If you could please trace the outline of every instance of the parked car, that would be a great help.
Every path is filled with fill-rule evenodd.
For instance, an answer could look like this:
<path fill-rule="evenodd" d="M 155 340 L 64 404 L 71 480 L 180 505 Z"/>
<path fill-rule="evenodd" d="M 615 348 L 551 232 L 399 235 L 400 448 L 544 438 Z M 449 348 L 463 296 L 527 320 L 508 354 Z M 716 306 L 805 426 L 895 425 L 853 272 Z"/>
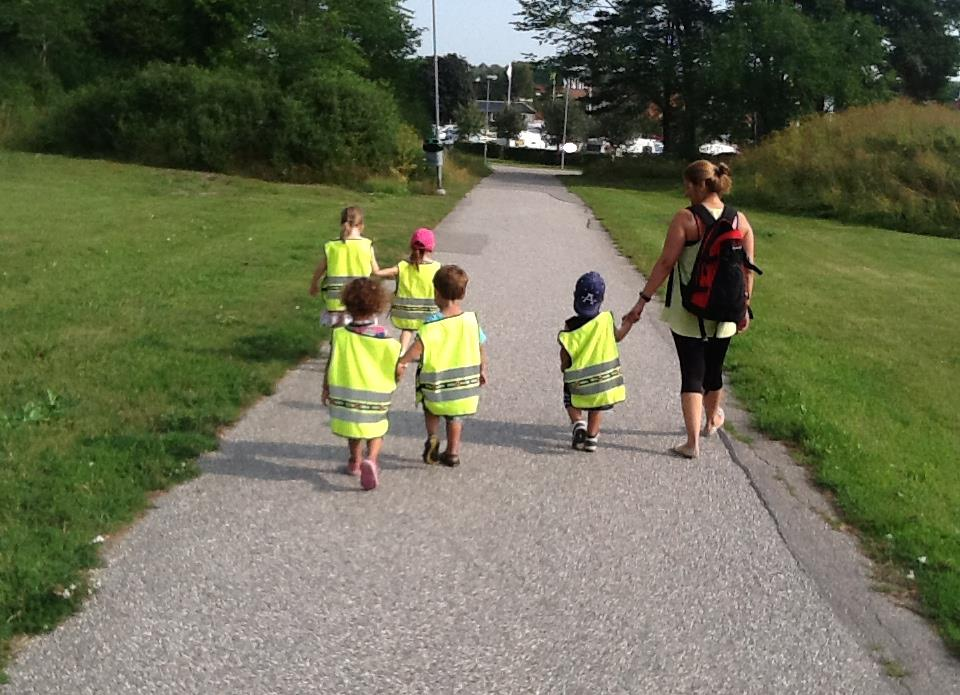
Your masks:
<path fill-rule="evenodd" d="M 551 149 L 540 132 L 528 129 L 521 133 L 519 135 L 515 142 L 515 146 L 530 149 Z"/>
<path fill-rule="evenodd" d="M 739 155 L 739 148 L 734 144 L 719 140 L 715 140 L 700 146 L 699 151 L 702 154 L 713 156 L 728 154 Z"/>
<path fill-rule="evenodd" d="M 621 149 L 621 153 L 634 154 L 662 154 L 664 149 L 662 141 L 655 138 L 643 138 L 641 137 L 626 143 Z"/>

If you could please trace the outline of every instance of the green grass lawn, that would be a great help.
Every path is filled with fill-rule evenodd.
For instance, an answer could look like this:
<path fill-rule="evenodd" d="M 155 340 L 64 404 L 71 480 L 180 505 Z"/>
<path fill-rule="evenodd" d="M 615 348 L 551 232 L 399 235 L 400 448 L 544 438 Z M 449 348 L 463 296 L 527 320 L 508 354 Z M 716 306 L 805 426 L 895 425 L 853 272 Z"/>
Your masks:
<path fill-rule="evenodd" d="M 448 170 L 446 197 L 363 193 L 338 187 L 280 185 L 230 177 L 34 155 L 0 152 L 3 211 L 0 227 L 0 653 L 16 634 L 43 631 L 70 612 L 88 591 L 82 570 L 97 565 L 97 544 L 91 541 L 131 521 L 147 504 L 146 492 L 163 488 L 197 474 L 195 456 L 215 446 L 218 429 L 235 418 L 297 361 L 317 351 L 321 302 L 306 295 L 310 277 L 325 241 L 338 235 L 340 209 L 349 203 L 363 206 L 381 264 L 392 264 L 403 254 L 412 229 L 436 224 L 478 179 L 462 170 Z"/>
<path fill-rule="evenodd" d="M 960 649 L 960 420 L 954 400 L 960 392 L 960 315 L 955 298 L 960 262 L 960 241 L 918 236 L 815 219 L 747 211 L 757 235 L 757 262 L 766 274 L 757 280 L 753 303 L 757 318 L 750 331 L 734 339 L 726 365 L 735 391 L 753 416 L 758 427 L 772 437 L 793 442 L 813 468 L 818 481 L 832 490 L 848 521 L 859 528 L 871 553 L 907 582 L 911 571 L 923 604 L 954 649 Z M 669 219 L 685 202 L 678 187 L 639 191 L 605 187 L 570 178 L 564 182 L 588 203 L 622 249 L 646 273 L 660 252 Z"/>

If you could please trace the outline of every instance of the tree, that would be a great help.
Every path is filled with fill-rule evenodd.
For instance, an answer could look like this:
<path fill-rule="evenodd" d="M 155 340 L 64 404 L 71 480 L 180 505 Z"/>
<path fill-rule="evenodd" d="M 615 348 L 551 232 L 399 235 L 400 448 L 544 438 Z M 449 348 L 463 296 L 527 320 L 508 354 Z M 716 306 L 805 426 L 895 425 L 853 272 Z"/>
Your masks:
<path fill-rule="evenodd" d="M 738 138 L 751 137 L 756 141 L 805 114 L 823 109 L 828 99 L 837 109 L 885 96 L 887 87 L 879 75 L 884 59 L 880 31 L 869 18 L 844 12 L 820 20 L 805 14 L 795 5 L 764 0 L 739 3 L 724 19 L 708 57 L 707 82 L 711 88 L 705 104 L 703 127 L 709 136 L 727 134 Z"/>
<path fill-rule="evenodd" d="M 555 99 L 546 98 L 540 106 L 544 117 L 544 131 L 556 142 L 561 142 L 563 134 L 565 99 L 561 96 Z M 577 100 L 571 100 L 567 112 L 567 140 L 581 141 L 587 136 L 588 126 L 588 117 L 582 103 Z"/>
<path fill-rule="evenodd" d="M 440 119 L 443 124 L 453 122 L 461 107 L 473 101 L 473 80 L 470 65 L 464 58 L 455 54 L 450 54 L 438 57 L 438 69 L 440 104 Z M 422 73 L 424 82 L 429 85 L 426 93 L 430 100 L 429 105 L 430 113 L 434 114 L 434 71 L 433 60 L 430 58 L 423 61 Z"/>
<path fill-rule="evenodd" d="M 909 97 L 920 100 L 935 98 L 956 72 L 960 54 L 957 32 L 960 21 L 960 4 L 955 0 L 846 0 L 850 9 L 873 17 L 877 24 L 885 30 L 890 48 L 888 59 L 899 78 L 901 91 Z"/>
<path fill-rule="evenodd" d="M 455 115 L 455 121 L 458 127 L 459 137 L 467 137 L 481 132 L 485 129 L 486 123 L 485 114 L 478 109 L 475 103 L 472 102 L 465 105 L 461 106 Z"/>
<path fill-rule="evenodd" d="M 526 120 L 523 114 L 519 111 L 513 108 L 508 108 L 495 115 L 494 122 L 497 132 L 498 138 L 514 139 L 526 129 Z"/>
<path fill-rule="evenodd" d="M 662 126 L 665 148 L 688 156 L 696 152 L 698 115 L 704 94 L 703 59 L 709 32 L 717 19 L 709 0 L 525 0 L 520 0 L 522 20 L 516 24 L 519 28 L 536 32 L 539 39 L 562 46 L 558 62 L 568 69 L 584 75 L 594 88 L 594 102 L 601 112 L 631 114 L 654 103 L 662 114 Z"/>
<path fill-rule="evenodd" d="M 534 95 L 534 88 L 533 69 L 530 63 L 519 61 L 513 62 L 512 81 L 512 99 L 532 99 Z"/>

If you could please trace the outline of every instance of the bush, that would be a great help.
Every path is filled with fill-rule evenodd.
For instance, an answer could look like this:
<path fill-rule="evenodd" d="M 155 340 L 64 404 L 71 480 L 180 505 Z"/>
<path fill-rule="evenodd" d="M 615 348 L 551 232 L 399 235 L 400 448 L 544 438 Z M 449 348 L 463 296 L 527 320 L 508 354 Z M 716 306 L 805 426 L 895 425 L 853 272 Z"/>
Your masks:
<path fill-rule="evenodd" d="M 740 158 L 735 167 L 735 202 L 779 210 L 824 216 L 922 234 L 960 238 L 960 123 L 960 112 L 940 105 L 916 105 L 902 100 L 808 118 L 796 126 L 780 131 Z"/>
<path fill-rule="evenodd" d="M 271 149 L 270 126 L 276 119 L 275 106 L 280 98 L 257 80 L 233 71 L 209 71 L 195 67 L 157 64 L 146 68 L 133 77 L 119 82 L 103 81 L 81 88 L 68 95 L 40 125 L 34 144 L 37 149 L 75 155 L 114 158 L 152 165 L 219 171 L 241 170 L 244 163 L 269 158 Z"/>
<path fill-rule="evenodd" d="M 351 72 L 311 75 L 282 93 L 278 87 L 254 75 L 225 69 L 209 70 L 191 66 L 156 64 L 125 80 L 97 82 L 70 93 L 40 123 L 30 145 L 32 149 L 81 156 L 110 158 L 158 166 L 236 173 L 252 173 L 267 178 L 313 181 L 336 178 L 360 183 L 372 174 L 390 174 L 406 179 L 421 159 L 420 139 L 412 129 L 402 123 L 390 91 Z"/>

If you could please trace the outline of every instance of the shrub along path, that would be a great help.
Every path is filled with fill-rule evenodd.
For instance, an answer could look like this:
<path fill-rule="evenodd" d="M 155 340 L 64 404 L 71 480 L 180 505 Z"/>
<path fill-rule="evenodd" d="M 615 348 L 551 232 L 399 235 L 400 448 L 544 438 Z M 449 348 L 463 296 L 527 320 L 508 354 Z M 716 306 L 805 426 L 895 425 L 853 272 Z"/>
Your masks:
<path fill-rule="evenodd" d="M 677 375 L 669 336 L 650 314 L 623 345 L 630 400 L 610 415 L 596 455 L 572 452 L 561 406 L 555 333 L 569 312 L 573 282 L 582 271 L 596 268 L 608 278 L 607 307 L 618 312 L 630 306 L 641 279 L 590 220 L 587 210 L 549 175 L 503 170 L 481 183 L 439 227 L 439 258 L 462 265 L 473 275 L 467 299 L 489 334 L 490 376 L 480 414 L 467 423 L 463 463 L 458 469 L 428 468 L 419 461 L 423 427 L 408 379 L 396 398 L 379 491 L 363 494 L 356 480 L 341 474 L 346 446 L 329 433 L 319 400 L 322 364 L 311 360 L 291 373 L 223 439 L 220 451 L 203 462 L 205 475 L 157 499 L 156 508 L 109 549 L 101 589 L 80 615 L 26 647 L 10 670 L 13 693 L 129 692 L 416 693 L 428 692 L 865 693 L 890 692 L 873 657 L 844 628 L 788 550 L 765 507 L 719 440 L 710 441 L 699 461 L 681 461 L 664 453 L 678 436 Z"/>

